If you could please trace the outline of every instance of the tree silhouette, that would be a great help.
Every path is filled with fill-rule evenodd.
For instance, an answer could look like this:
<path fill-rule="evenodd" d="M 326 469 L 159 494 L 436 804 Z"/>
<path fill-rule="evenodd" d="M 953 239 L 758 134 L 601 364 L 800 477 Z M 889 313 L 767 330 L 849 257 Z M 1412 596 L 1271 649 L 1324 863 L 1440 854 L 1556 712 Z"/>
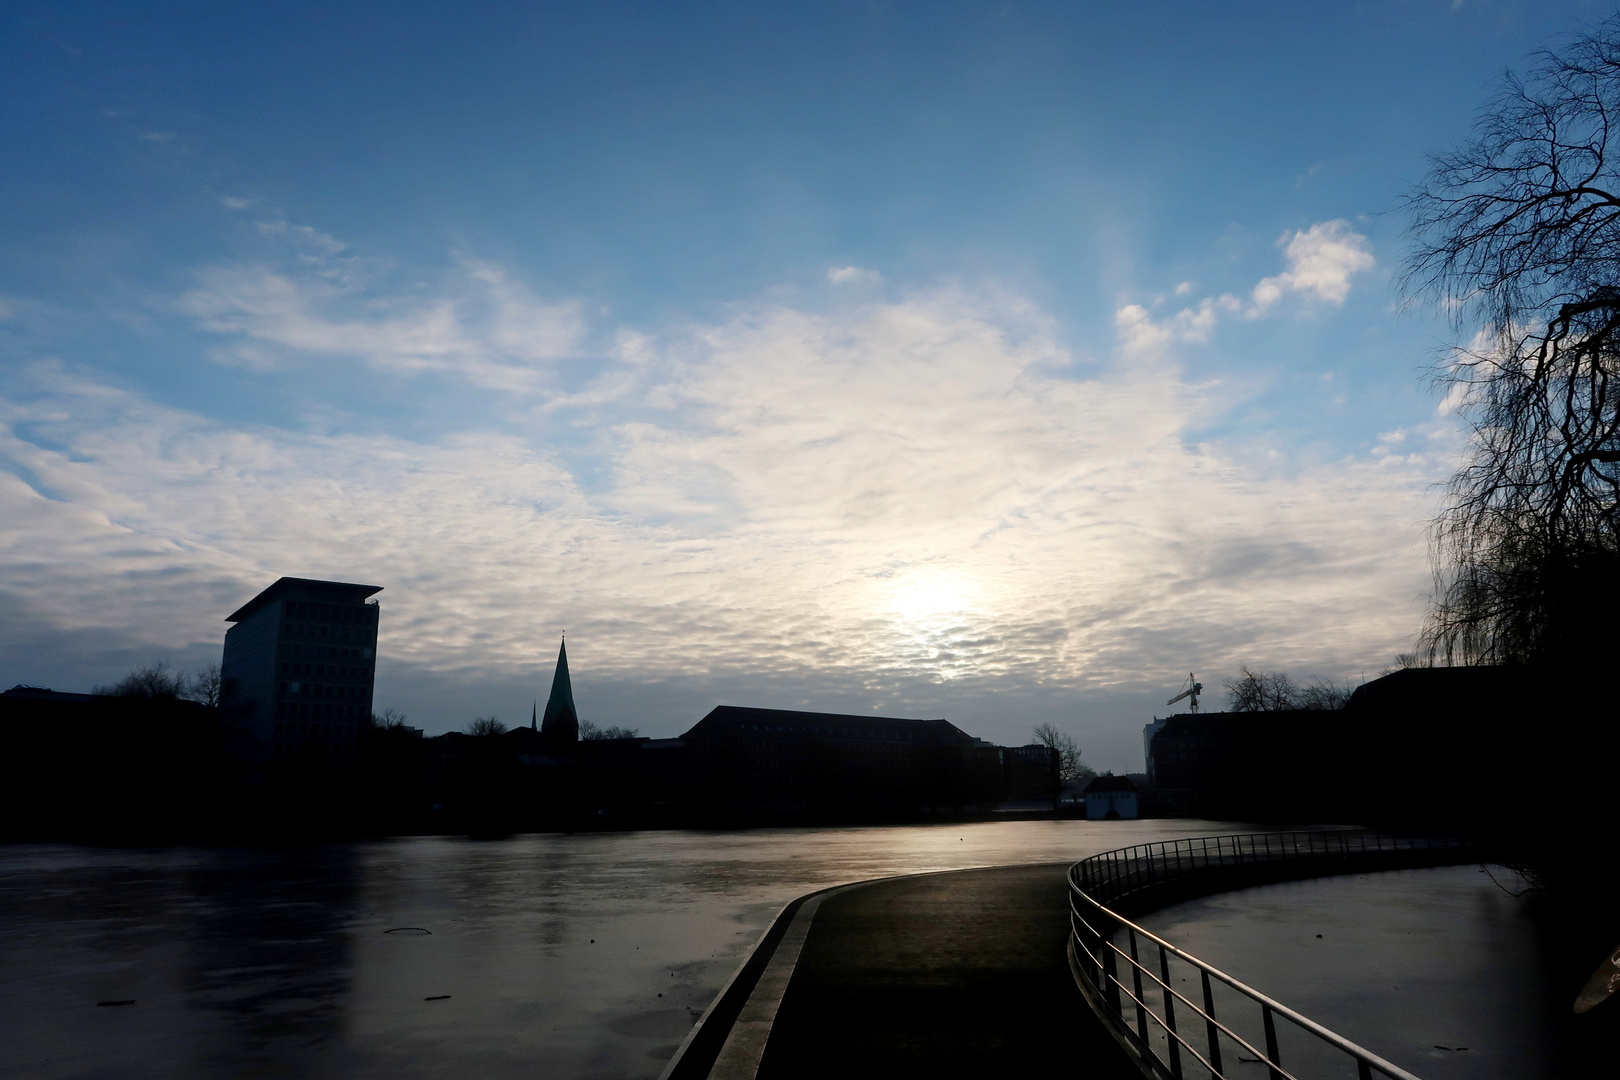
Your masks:
<path fill-rule="evenodd" d="M 467 724 L 466 733 L 473 736 L 492 736 L 504 733 L 507 729 L 505 724 L 492 715 L 487 717 L 478 717 Z"/>
<path fill-rule="evenodd" d="M 639 734 L 638 729 L 613 725 L 601 727 L 588 720 L 579 720 L 579 737 L 581 741 L 595 741 L 634 738 Z"/>
<path fill-rule="evenodd" d="M 207 665 L 195 671 L 188 682 L 186 693 L 191 699 L 211 707 L 218 707 L 222 682 L 221 665 L 216 663 Z"/>
<path fill-rule="evenodd" d="M 1300 707 L 1299 690 L 1286 673 L 1257 672 L 1244 665 L 1237 678 L 1222 680 L 1228 696 L 1228 710 L 1235 712 L 1263 712 L 1288 710 Z"/>
<path fill-rule="evenodd" d="M 138 667 L 132 670 L 115 684 L 93 688 L 92 693 L 100 695 L 133 698 L 164 699 L 176 699 L 186 696 L 189 684 L 183 674 L 171 670 L 166 660 Z"/>
<path fill-rule="evenodd" d="M 1432 532 L 1437 586 L 1422 645 L 1431 661 L 1478 663 L 1605 659 L 1617 640 L 1612 612 L 1620 594 L 1620 180 L 1614 122 L 1620 118 L 1620 15 L 1558 52 L 1541 53 L 1527 79 L 1510 76 L 1483 110 L 1472 137 L 1454 152 L 1434 157 L 1429 175 L 1408 198 L 1415 244 L 1404 279 L 1409 295 L 1436 302 L 1473 341 L 1453 353 L 1439 375 L 1472 432 L 1467 453 Z"/>

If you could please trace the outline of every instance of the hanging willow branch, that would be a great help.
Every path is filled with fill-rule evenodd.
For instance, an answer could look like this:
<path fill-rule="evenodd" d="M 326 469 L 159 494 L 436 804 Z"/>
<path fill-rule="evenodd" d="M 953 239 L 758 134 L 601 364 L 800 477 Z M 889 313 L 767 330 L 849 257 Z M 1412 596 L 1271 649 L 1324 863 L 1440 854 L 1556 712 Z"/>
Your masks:
<path fill-rule="evenodd" d="M 1620 23 L 1619 16 L 1558 54 L 1544 54 L 1528 81 L 1508 77 L 1464 146 L 1434 160 L 1427 179 L 1408 199 L 1415 247 L 1404 279 L 1409 294 L 1439 302 L 1460 329 L 1477 329 L 1473 347 L 1458 351 L 1440 377 L 1451 385 L 1472 433 L 1465 462 L 1451 481 L 1447 505 L 1433 526 L 1436 592 L 1425 635 L 1429 657 L 1453 663 L 1577 660 L 1609 653 L 1620 638 L 1611 626 L 1620 594 L 1620 279 L 1620 175 L 1611 121 L 1620 117 Z"/>

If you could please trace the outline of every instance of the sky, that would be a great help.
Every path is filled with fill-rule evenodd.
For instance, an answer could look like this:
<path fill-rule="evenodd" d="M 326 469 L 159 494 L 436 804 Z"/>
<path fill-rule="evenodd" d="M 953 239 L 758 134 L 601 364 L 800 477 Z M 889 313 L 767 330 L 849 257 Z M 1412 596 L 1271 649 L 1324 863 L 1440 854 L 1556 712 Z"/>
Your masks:
<path fill-rule="evenodd" d="M 1140 770 L 1142 728 L 1193 671 L 1211 695 L 1243 665 L 1359 685 L 1413 646 L 1430 585 L 1425 528 L 1463 448 L 1459 419 L 1430 377 L 1456 335 L 1436 313 L 1401 302 L 1402 200 L 1434 154 L 1462 140 L 1503 73 L 1614 13 L 1602 4 L 1369 0 L 1359 3 L 411 3 L 22 3 L 0 14 L 0 682 L 82 691 L 159 660 L 187 670 L 218 660 L 228 613 L 283 574 L 383 585 L 376 701 L 436 734 L 485 714 L 520 723 L 546 694 L 564 631 L 582 718 L 674 736 L 718 703 L 949 719 L 976 736 L 1017 745 L 1044 721 L 1071 732 L 1094 768 Z"/>

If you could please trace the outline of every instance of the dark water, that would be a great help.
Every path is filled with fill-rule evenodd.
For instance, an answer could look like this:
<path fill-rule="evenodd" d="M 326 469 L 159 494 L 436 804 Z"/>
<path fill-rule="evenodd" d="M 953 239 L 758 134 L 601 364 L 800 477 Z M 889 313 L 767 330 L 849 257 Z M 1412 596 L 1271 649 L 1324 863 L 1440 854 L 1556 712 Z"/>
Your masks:
<path fill-rule="evenodd" d="M 91 1077 L 654 1077 L 783 903 L 821 886 L 881 876 L 988 865 L 1065 861 L 1126 844 L 1234 829 L 1229 823 L 1149 822 L 1018 822 L 928 827 L 526 836 L 497 841 L 426 838 L 283 851 L 175 849 L 147 851 L 35 845 L 0 849 L 0 1076 L 34 1078 Z"/>
<path fill-rule="evenodd" d="M 1426 1080 L 1518 1080 L 1587 1075 L 1570 1064 L 1580 1025 L 1605 1021 L 1603 1016 L 1573 1017 L 1571 1006 L 1579 986 L 1558 981 L 1548 952 L 1548 930 L 1526 882 L 1506 868 L 1473 865 L 1334 877 L 1237 890 L 1163 909 L 1139 920 L 1147 929 Z"/>

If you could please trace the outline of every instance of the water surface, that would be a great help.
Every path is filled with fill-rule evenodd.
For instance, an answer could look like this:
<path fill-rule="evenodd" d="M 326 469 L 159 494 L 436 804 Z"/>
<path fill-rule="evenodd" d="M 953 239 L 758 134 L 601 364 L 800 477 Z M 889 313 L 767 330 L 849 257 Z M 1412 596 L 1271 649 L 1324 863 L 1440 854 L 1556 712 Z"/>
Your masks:
<path fill-rule="evenodd" d="M 1571 1075 L 1564 1058 L 1576 986 L 1556 985 L 1534 899 L 1525 881 L 1504 867 L 1469 865 L 1361 874 L 1267 885 L 1224 893 L 1162 909 L 1137 920 L 1149 930 L 1426 1080 L 1533 1080 Z"/>
<path fill-rule="evenodd" d="M 105 849 L 57 845 L 0 847 L 0 1076 L 33 1078 L 260 1077 L 654 1077 L 783 903 L 814 889 L 867 878 L 992 865 L 1070 861 L 1117 846 L 1235 829 L 1231 824 L 1180 820 L 1125 822 L 1008 822 L 945 826 L 524 836 L 492 841 L 436 837 L 294 849 Z"/>

